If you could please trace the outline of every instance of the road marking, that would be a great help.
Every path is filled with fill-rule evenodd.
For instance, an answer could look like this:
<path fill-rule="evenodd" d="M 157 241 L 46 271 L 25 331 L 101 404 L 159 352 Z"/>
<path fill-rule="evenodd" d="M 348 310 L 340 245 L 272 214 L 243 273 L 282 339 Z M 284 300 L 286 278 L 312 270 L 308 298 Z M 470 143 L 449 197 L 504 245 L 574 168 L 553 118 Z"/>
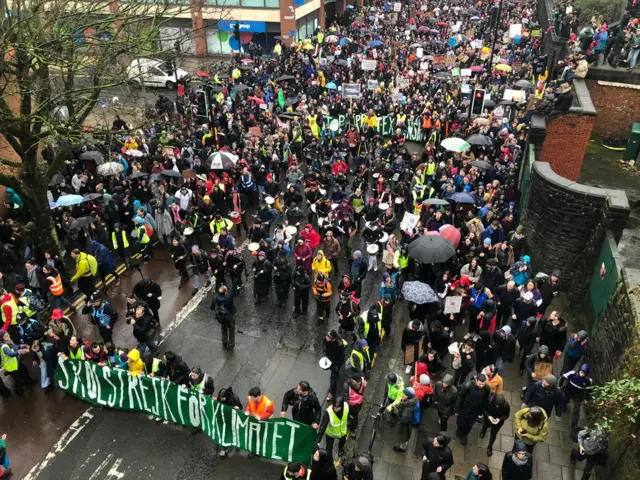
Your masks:
<path fill-rule="evenodd" d="M 91 412 L 94 407 L 90 407 L 64 432 L 43 461 L 35 465 L 31 470 L 24 478 L 24 480 L 33 480 L 39 476 L 42 472 L 57 455 L 65 450 L 67 447 L 79 434 L 88 424 L 94 416 Z"/>
<path fill-rule="evenodd" d="M 67 446 L 71 443 L 94 416 L 91 412 L 94 407 L 90 407 L 77 419 L 61 437 L 44 459 L 33 467 L 29 473 L 23 480 L 35 480 L 56 456 L 60 452 L 64 451 Z M 160 335 L 159 346 L 167 339 L 171 332 L 181 324 L 195 309 L 211 290 L 213 286 L 199 288 L 198 293 L 190 299 L 187 303 L 177 314 L 175 318 Z M 114 476 L 118 479 L 123 478 L 124 474 L 116 470 L 123 459 L 118 459 L 107 475 L 107 480 Z M 246 249 L 250 242 L 247 238 L 238 248 L 241 252 Z M 211 285 L 215 285 L 215 280 L 214 278 Z"/>
<path fill-rule="evenodd" d="M 110 461 L 113 456 L 113 454 L 109 454 L 105 460 L 100 464 L 94 472 L 89 479 L 90 480 L 94 480 L 98 478 L 98 476 L 107 465 Z"/>
<path fill-rule="evenodd" d="M 123 458 L 118 458 L 114 463 L 113 465 L 107 474 L 107 475 L 104 480 L 109 480 L 113 477 L 117 478 L 115 479 L 120 479 L 124 478 L 125 474 L 124 472 L 120 472 L 119 473 L 118 468 L 122 462 Z"/>

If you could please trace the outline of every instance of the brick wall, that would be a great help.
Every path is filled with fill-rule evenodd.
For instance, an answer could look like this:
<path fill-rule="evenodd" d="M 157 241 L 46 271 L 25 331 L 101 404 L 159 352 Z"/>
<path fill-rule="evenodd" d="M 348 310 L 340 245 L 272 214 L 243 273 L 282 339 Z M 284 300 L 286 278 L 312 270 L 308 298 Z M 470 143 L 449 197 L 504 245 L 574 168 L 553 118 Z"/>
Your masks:
<path fill-rule="evenodd" d="M 597 80 L 585 80 L 590 93 L 592 101 L 598 112 L 598 116 L 593 129 L 593 134 L 602 137 L 626 140 L 629 136 L 633 122 L 640 122 L 640 110 L 637 105 L 640 105 L 640 89 L 626 87 L 605 85 L 600 85 Z"/>
<path fill-rule="evenodd" d="M 569 113 L 553 116 L 547 119 L 546 130 L 546 136 L 542 148 L 539 160 L 550 164 L 554 172 L 570 180 L 576 181 L 580 173 L 584 157 L 592 131 L 596 117 L 591 115 Z"/>

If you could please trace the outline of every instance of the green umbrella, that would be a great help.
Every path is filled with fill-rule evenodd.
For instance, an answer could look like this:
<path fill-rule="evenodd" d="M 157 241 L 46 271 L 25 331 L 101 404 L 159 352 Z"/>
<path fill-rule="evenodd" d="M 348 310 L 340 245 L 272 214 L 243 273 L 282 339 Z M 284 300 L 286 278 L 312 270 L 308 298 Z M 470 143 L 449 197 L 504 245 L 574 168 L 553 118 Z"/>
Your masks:
<path fill-rule="evenodd" d="M 447 150 L 456 152 L 460 153 L 466 151 L 472 146 L 464 140 L 460 138 L 455 137 L 451 137 L 447 138 L 441 142 L 441 146 Z"/>

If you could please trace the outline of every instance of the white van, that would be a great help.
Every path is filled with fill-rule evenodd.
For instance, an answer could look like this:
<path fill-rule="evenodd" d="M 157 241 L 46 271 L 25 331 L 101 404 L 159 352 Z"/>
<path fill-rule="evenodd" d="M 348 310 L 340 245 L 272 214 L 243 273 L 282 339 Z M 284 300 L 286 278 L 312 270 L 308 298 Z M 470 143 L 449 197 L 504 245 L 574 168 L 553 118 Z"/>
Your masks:
<path fill-rule="evenodd" d="M 129 84 L 135 87 L 140 87 L 143 81 L 146 87 L 160 87 L 170 89 L 176 89 L 178 79 L 182 79 L 187 83 L 192 79 L 186 71 L 178 68 L 176 70 L 171 63 L 151 59 L 141 58 L 139 59 L 134 59 L 127 70 L 127 76 Z"/>

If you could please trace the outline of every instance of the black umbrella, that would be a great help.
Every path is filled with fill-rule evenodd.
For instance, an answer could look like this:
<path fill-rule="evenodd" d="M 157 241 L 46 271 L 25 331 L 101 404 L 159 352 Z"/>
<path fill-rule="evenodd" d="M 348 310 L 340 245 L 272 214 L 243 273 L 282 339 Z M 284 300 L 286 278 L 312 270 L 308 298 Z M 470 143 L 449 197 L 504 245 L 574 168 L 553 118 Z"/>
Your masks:
<path fill-rule="evenodd" d="M 223 91 L 223 88 L 219 86 L 213 86 L 209 87 L 211 91 L 215 93 L 219 93 Z"/>
<path fill-rule="evenodd" d="M 233 91 L 237 92 L 241 92 L 246 90 L 250 90 L 252 88 L 244 84 L 241 83 L 233 87 Z"/>
<path fill-rule="evenodd" d="M 425 264 L 436 263 L 441 263 L 446 261 L 455 255 L 455 248 L 451 242 L 437 235 L 423 235 L 409 244 L 408 251 L 410 257 L 415 259 L 417 262 Z"/>
<path fill-rule="evenodd" d="M 72 225 L 77 227 L 79 229 L 91 224 L 95 222 L 96 218 L 89 216 L 84 216 L 86 217 L 81 217 L 77 219 L 76 218 L 72 224 Z"/>
<path fill-rule="evenodd" d="M 285 106 L 292 106 L 296 104 L 300 101 L 298 97 L 289 97 L 291 98 L 287 98 L 285 102 Z"/>
<path fill-rule="evenodd" d="M 83 202 L 93 201 L 93 200 L 104 197 L 103 196 L 103 194 L 96 193 L 92 193 L 84 195 L 83 200 Z"/>
<path fill-rule="evenodd" d="M 163 178 L 161 174 L 153 174 L 150 176 L 150 180 L 153 181 L 158 181 L 163 180 Z"/>
<path fill-rule="evenodd" d="M 535 87 L 536 86 L 529 81 L 524 79 L 516 82 L 515 81 L 515 86 L 522 89 L 534 89 Z"/>
<path fill-rule="evenodd" d="M 339 59 L 334 62 L 334 63 L 339 66 L 348 66 L 348 61 L 344 59 Z"/>
<path fill-rule="evenodd" d="M 102 163 L 104 159 L 104 155 L 100 152 L 96 151 L 89 151 L 83 153 L 79 155 L 79 159 L 85 161 L 89 160 L 90 161 L 94 161 L 98 164 Z"/>
<path fill-rule="evenodd" d="M 446 78 L 450 76 L 449 72 L 446 71 L 436 72 L 435 76 L 439 78 Z"/>
<path fill-rule="evenodd" d="M 139 178 L 148 176 L 148 174 L 144 172 L 134 172 L 127 177 L 127 179 L 133 180 Z"/>
<path fill-rule="evenodd" d="M 178 172 L 174 170 L 164 170 L 159 174 L 169 177 L 181 178 L 183 177 L 182 173 Z"/>
<path fill-rule="evenodd" d="M 486 99 L 484 102 L 484 107 L 491 108 L 495 107 L 496 105 L 495 101 L 494 101 L 490 99 Z"/>
<path fill-rule="evenodd" d="M 469 144 L 479 146 L 491 146 L 493 143 L 490 137 L 483 135 L 478 134 L 474 134 L 469 136 L 466 140 Z"/>
<path fill-rule="evenodd" d="M 275 80 L 278 82 L 291 80 L 295 80 L 295 77 L 291 75 L 283 75 Z"/>
<path fill-rule="evenodd" d="M 509 106 L 515 105 L 515 101 L 514 103 L 513 101 L 504 99 L 505 100 L 500 101 L 498 105 Z"/>
<path fill-rule="evenodd" d="M 472 162 L 471 161 L 471 165 L 482 170 L 493 170 L 494 168 L 492 164 L 486 161 L 482 160 L 477 160 Z"/>
<path fill-rule="evenodd" d="M 65 182 L 65 180 L 64 176 L 59 173 L 56 173 L 51 179 L 48 185 L 49 186 L 55 186 Z"/>

